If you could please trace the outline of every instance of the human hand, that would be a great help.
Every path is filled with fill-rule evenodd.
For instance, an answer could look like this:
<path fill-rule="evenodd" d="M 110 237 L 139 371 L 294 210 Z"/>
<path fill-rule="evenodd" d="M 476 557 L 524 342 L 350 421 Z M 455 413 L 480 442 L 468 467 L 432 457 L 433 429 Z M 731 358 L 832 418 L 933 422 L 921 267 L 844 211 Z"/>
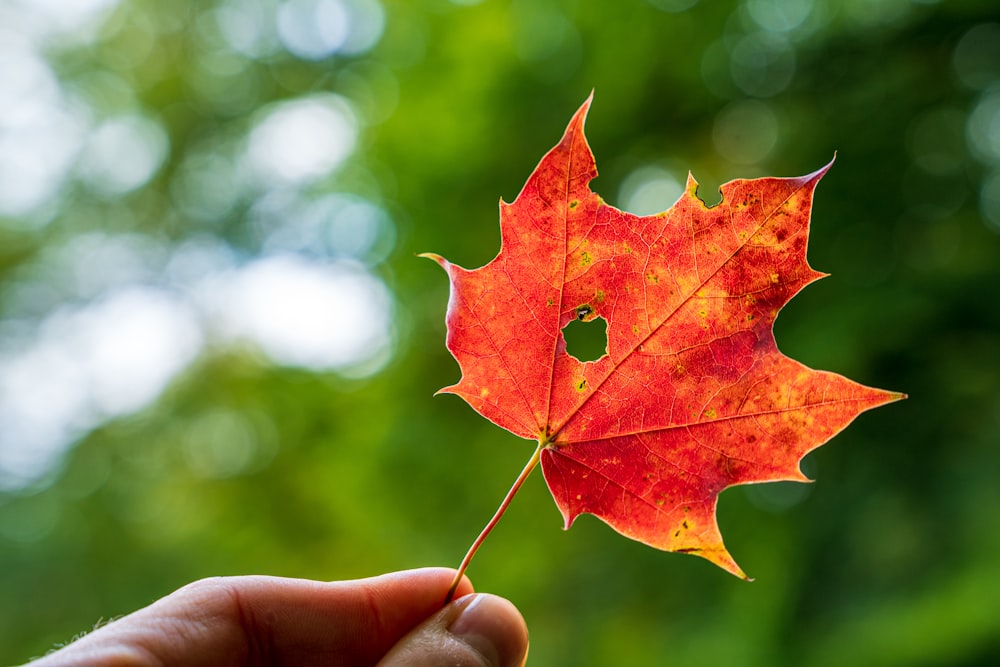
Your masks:
<path fill-rule="evenodd" d="M 444 568 L 429 568 L 393 573 L 366 579 L 330 583 L 262 576 L 220 577 L 197 581 L 30 664 L 28 667 L 100 666 L 104 667 L 223 666 L 273 665 L 361 667 L 429 667 L 447 664 L 459 667 L 513 667 L 525 664 L 529 636 L 522 616 L 508 600 L 487 594 L 473 594 L 472 584 L 463 577 L 454 601 L 442 608 L 442 602 L 455 572 Z"/>

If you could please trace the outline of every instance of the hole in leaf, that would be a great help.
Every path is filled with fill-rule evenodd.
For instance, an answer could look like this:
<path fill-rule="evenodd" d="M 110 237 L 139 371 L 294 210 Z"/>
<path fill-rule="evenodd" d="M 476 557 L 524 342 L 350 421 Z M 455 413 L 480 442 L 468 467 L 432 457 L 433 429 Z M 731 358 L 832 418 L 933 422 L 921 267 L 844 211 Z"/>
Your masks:
<path fill-rule="evenodd" d="M 595 361 L 607 353 L 607 322 L 602 316 L 586 321 L 574 319 L 562 330 L 567 343 L 567 352 L 580 361 Z"/>
<path fill-rule="evenodd" d="M 717 185 L 712 181 L 699 182 L 695 194 L 704 204 L 708 208 L 712 208 L 719 205 L 722 201 L 721 184 Z"/>

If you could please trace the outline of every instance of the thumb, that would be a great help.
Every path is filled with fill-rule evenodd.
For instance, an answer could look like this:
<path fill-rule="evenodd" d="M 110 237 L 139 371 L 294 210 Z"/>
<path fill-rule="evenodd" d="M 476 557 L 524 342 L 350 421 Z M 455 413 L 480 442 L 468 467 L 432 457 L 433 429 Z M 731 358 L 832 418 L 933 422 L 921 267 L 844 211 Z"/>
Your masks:
<path fill-rule="evenodd" d="M 528 647 L 528 635 L 525 623 L 519 611 L 508 600 L 489 594 L 471 594 L 454 601 L 416 627 L 400 640 L 379 663 L 377 667 L 436 667 L 445 664 L 461 667 L 519 667 L 525 664 Z"/>

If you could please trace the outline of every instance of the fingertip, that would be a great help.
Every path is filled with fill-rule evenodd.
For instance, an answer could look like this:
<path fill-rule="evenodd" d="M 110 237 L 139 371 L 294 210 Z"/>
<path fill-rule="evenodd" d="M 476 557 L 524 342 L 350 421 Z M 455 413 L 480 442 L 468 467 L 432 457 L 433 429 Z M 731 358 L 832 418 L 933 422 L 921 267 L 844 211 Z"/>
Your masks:
<path fill-rule="evenodd" d="M 460 667 L 522 667 L 526 659 L 528 647 L 528 635 L 526 625 L 519 611 L 507 600 L 490 594 L 470 594 L 452 602 L 427 619 L 399 641 L 379 663 L 379 667 L 435 667 L 445 664 Z"/>
<path fill-rule="evenodd" d="M 523 664 L 528 651 L 528 633 L 526 624 L 519 610 L 509 601 L 499 596 L 488 594 L 474 594 L 462 598 L 453 603 L 457 614 L 448 626 L 448 632 L 470 646 L 483 656 L 487 664 L 499 667 L 512 667 Z"/>

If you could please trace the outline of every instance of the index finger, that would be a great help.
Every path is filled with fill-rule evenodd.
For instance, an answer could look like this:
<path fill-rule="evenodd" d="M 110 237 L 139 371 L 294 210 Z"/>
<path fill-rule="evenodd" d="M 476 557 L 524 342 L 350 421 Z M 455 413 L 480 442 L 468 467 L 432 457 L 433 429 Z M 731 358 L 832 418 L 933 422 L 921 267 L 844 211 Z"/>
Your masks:
<path fill-rule="evenodd" d="M 314 663 L 349 666 L 374 664 L 403 636 L 442 607 L 447 590 L 455 574 L 455 570 L 444 568 L 427 568 L 393 573 L 352 581 L 326 582 L 258 576 L 221 578 L 217 584 L 230 593 L 230 604 L 220 606 L 220 618 L 237 626 L 250 641 L 265 641 L 269 645 L 260 647 L 277 661 L 304 665 Z M 459 587 L 459 595 L 471 593 L 474 587 L 464 578 Z M 196 589 L 202 586 L 212 588 L 212 580 L 206 580 L 192 592 L 196 598 L 203 594 Z M 218 597 L 209 590 L 205 593 L 210 597 Z"/>
<path fill-rule="evenodd" d="M 121 664 L 140 665 L 178 664 L 216 666 L 257 664 L 330 665 L 340 667 L 367 667 L 378 662 L 401 637 L 442 608 L 447 591 L 456 572 L 446 568 L 424 568 L 351 581 L 328 582 L 263 576 L 218 577 L 196 581 L 144 608 L 106 626 L 39 661 L 39 667 Z M 459 596 L 474 592 L 471 584 L 464 576 L 458 589 Z"/>

